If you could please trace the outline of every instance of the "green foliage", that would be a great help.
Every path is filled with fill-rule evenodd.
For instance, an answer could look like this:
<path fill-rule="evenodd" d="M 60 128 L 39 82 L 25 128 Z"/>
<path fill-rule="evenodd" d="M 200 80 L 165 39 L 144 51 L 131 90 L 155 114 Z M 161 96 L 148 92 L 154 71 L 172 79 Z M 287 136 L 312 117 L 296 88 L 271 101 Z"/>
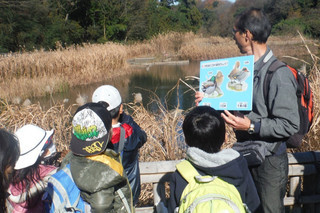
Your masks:
<path fill-rule="evenodd" d="M 303 32 L 306 34 L 311 36 L 315 38 L 320 38 L 320 18 L 319 20 L 320 14 L 320 8 L 315 8 L 317 9 L 311 9 L 308 13 L 308 17 L 304 17 L 305 28 Z"/>
<path fill-rule="evenodd" d="M 0 29 L 1 35 L 0 42 L 0 46 L 10 51 L 17 51 L 23 49 L 30 50 L 37 47 L 39 43 L 43 42 L 43 35 L 42 26 L 47 23 L 48 19 L 46 17 L 47 10 L 43 4 L 41 4 L 40 0 L 23 0 L 18 2 L 14 1 L 6 1 L 1 2 L 0 9 Z"/>
<path fill-rule="evenodd" d="M 178 10 L 179 12 L 179 17 L 178 21 L 181 23 L 181 27 L 187 31 L 190 31 L 197 32 L 197 30 L 201 27 L 202 21 L 202 15 L 196 6 L 196 4 L 195 0 L 179 0 Z"/>
<path fill-rule="evenodd" d="M 82 42 L 82 36 L 84 32 L 84 29 L 76 22 L 71 20 L 67 21 L 61 18 L 57 17 L 55 17 L 52 21 L 50 25 L 46 26 L 45 31 L 45 38 L 43 44 L 43 46 L 49 49 L 54 49 L 56 46 L 57 41 L 65 46 L 67 46 L 73 44 L 78 44 Z"/>
<path fill-rule="evenodd" d="M 227 1 L 210 0 L 97 0 L 1 0 L 0 4 L 0 52 L 18 51 L 44 48 L 55 49 L 57 42 L 63 46 L 85 42 L 102 43 L 109 41 L 132 41 L 148 39 L 160 33 L 165 33 L 171 31 L 176 31 L 180 32 L 187 31 L 199 32 L 212 35 L 230 36 L 235 17 L 251 6 L 263 8 L 271 20 L 274 34 L 285 34 L 290 33 L 294 34 L 298 30 L 316 38 L 320 36 L 319 11 L 319 3 L 315 0 L 258 0 L 252 1 L 238 0 L 233 4 Z"/>
<path fill-rule="evenodd" d="M 304 31 L 304 25 L 301 19 L 299 18 L 291 18 L 293 19 L 288 19 L 280 21 L 280 22 L 273 26 L 272 33 L 276 35 L 296 35 L 298 29 L 301 33 L 302 32 Z"/>

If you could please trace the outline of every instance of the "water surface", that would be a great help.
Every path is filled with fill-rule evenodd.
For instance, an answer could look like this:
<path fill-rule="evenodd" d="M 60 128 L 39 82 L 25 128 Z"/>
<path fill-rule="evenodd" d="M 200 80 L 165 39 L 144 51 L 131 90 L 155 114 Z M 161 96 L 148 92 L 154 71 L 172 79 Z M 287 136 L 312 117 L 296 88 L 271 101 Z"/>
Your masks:
<path fill-rule="evenodd" d="M 55 102 L 61 102 L 64 100 L 68 100 L 67 104 L 73 104 L 77 103 L 77 99 L 80 95 L 82 97 L 87 101 L 91 101 L 91 96 L 95 89 L 101 85 L 108 84 L 115 86 L 119 91 L 122 97 L 124 103 L 134 102 L 134 93 L 142 93 L 142 102 L 147 109 L 151 111 L 158 111 L 157 104 L 154 100 L 160 100 L 163 105 L 167 107 L 168 110 L 178 107 L 184 110 L 194 106 L 194 91 L 180 81 L 179 80 L 180 78 L 197 90 L 199 84 L 198 80 L 186 80 L 185 76 L 199 76 L 199 62 L 190 62 L 189 64 L 183 65 L 157 65 L 146 67 L 135 68 L 135 72 L 122 77 L 103 81 L 91 85 L 79 86 L 72 88 L 68 92 L 53 94 L 50 98 L 50 96 L 34 99 L 31 102 L 40 102 L 41 105 L 46 108 L 50 107 Z"/>

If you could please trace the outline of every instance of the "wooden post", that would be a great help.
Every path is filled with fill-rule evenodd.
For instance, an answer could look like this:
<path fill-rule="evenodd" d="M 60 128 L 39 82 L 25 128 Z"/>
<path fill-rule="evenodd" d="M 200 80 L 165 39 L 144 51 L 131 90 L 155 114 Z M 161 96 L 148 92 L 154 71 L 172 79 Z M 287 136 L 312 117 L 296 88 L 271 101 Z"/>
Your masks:
<path fill-rule="evenodd" d="M 292 213 L 301 213 L 301 205 L 299 204 L 297 204 L 297 200 L 301 199 L 300 198 L 301 192 L 301 178 L 298 176 L 294 176 L 289 178 L 290 180 L 289 196 L 292 197 L 294 197 L 294 204 L 292 208 Z"/>

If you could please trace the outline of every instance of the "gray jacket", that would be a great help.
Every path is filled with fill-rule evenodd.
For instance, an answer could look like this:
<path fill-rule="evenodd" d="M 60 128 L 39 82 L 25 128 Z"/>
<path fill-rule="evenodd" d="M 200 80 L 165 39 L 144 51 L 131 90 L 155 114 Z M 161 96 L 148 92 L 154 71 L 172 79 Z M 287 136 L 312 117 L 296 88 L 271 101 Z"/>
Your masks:
<path fill-rule="evenodd" d="M 253 103 L 253 110 L 247 114 L 248 118 L 255 123 L 255 127 L 257 127 L 254 134 L 250 135 L 245 131 L 236 131 L 237 141 L 256 140 L 267 142 L 266 144 L 268 151 L 273 150 L 276 144 L 272 142 L 285 141 L 290 136 L 297 132 L 298 132 L 300 123 L 297 98 L 296 94 L 297 86 L 294 76 L 288 67 L 280 67 L 273 75 L 270 85 L 268 97 L 268 101 L 264 101 L 263 86 L 264 79 L 271 63 L 276 59 L 269 47 L 268 46 L 266 53 L 255 63 L 254 68 Z"/>

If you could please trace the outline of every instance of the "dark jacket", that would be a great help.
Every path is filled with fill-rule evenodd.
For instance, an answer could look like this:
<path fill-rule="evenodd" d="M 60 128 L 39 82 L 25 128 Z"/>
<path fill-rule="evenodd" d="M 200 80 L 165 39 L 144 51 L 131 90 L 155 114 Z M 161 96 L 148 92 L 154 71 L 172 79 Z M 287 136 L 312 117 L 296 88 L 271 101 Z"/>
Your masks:
<path fill-rule="evenodd" d="M 236 187 L 240 194 L 242 199 L 242 202 L 245 203 L 252 212 L 256 210 L 259 206 L 260 202 L 255 186 L 248 168 L 246 160 L 236 151 L 232 149 L 224 149 L 217 153 L 211 154 L 205 152 L 199 149 L 194 147 L 190 147 L 187 151 L 187 155 L 186 159 L 190 161 L 191 163 L 197 170 L 201 175 L 206 175 L 217 176 Z M 176 207 L 179 206 L 180 199 L 183 191 L 187 184 L 187 181 L 182 177 L 178 171 L 175 171 L 172 176 L 170 182 L 170 189 L 169 212 L 173 212 Z"/>
<path fill-rule="evenodd" d="M 121 154 L 122 158 L 122 163 L 127 175 L 132 190 L 134 205 L 138 200 L 141 190 L 140 181 L 140 174 L 138 158 L 139 158 L 139 150 L 146 141 L 147 139 L 147 135 L 133 119 L 131 116 L 124 113 L 123 112 L 119 120 L 121 125 L 125 131 L 125 139 L 123 151 Z M 113 133 L 111 141 L 113 145 L 115 151 L 118 150 L 120 137 L 120 127 L 113 127 Z"/>
<path fill-rule="evenodd" d="M 71 173 L 75 183 L 80 190 L 82 199 L 91 205 L 91 211 L 95 213 L 99 212 L 127 212 L 124 206 L 124 203 L 116 191 L 120 188 L 132 212 L 132 200 L 130 187 L 121 163 L 119 161 L 119 155 L 112 150 L 106 150 L 104 153 L 90 157 L 82 157 L 71 154 L 65 159 L 63 163 L 70 163 Z"/>

